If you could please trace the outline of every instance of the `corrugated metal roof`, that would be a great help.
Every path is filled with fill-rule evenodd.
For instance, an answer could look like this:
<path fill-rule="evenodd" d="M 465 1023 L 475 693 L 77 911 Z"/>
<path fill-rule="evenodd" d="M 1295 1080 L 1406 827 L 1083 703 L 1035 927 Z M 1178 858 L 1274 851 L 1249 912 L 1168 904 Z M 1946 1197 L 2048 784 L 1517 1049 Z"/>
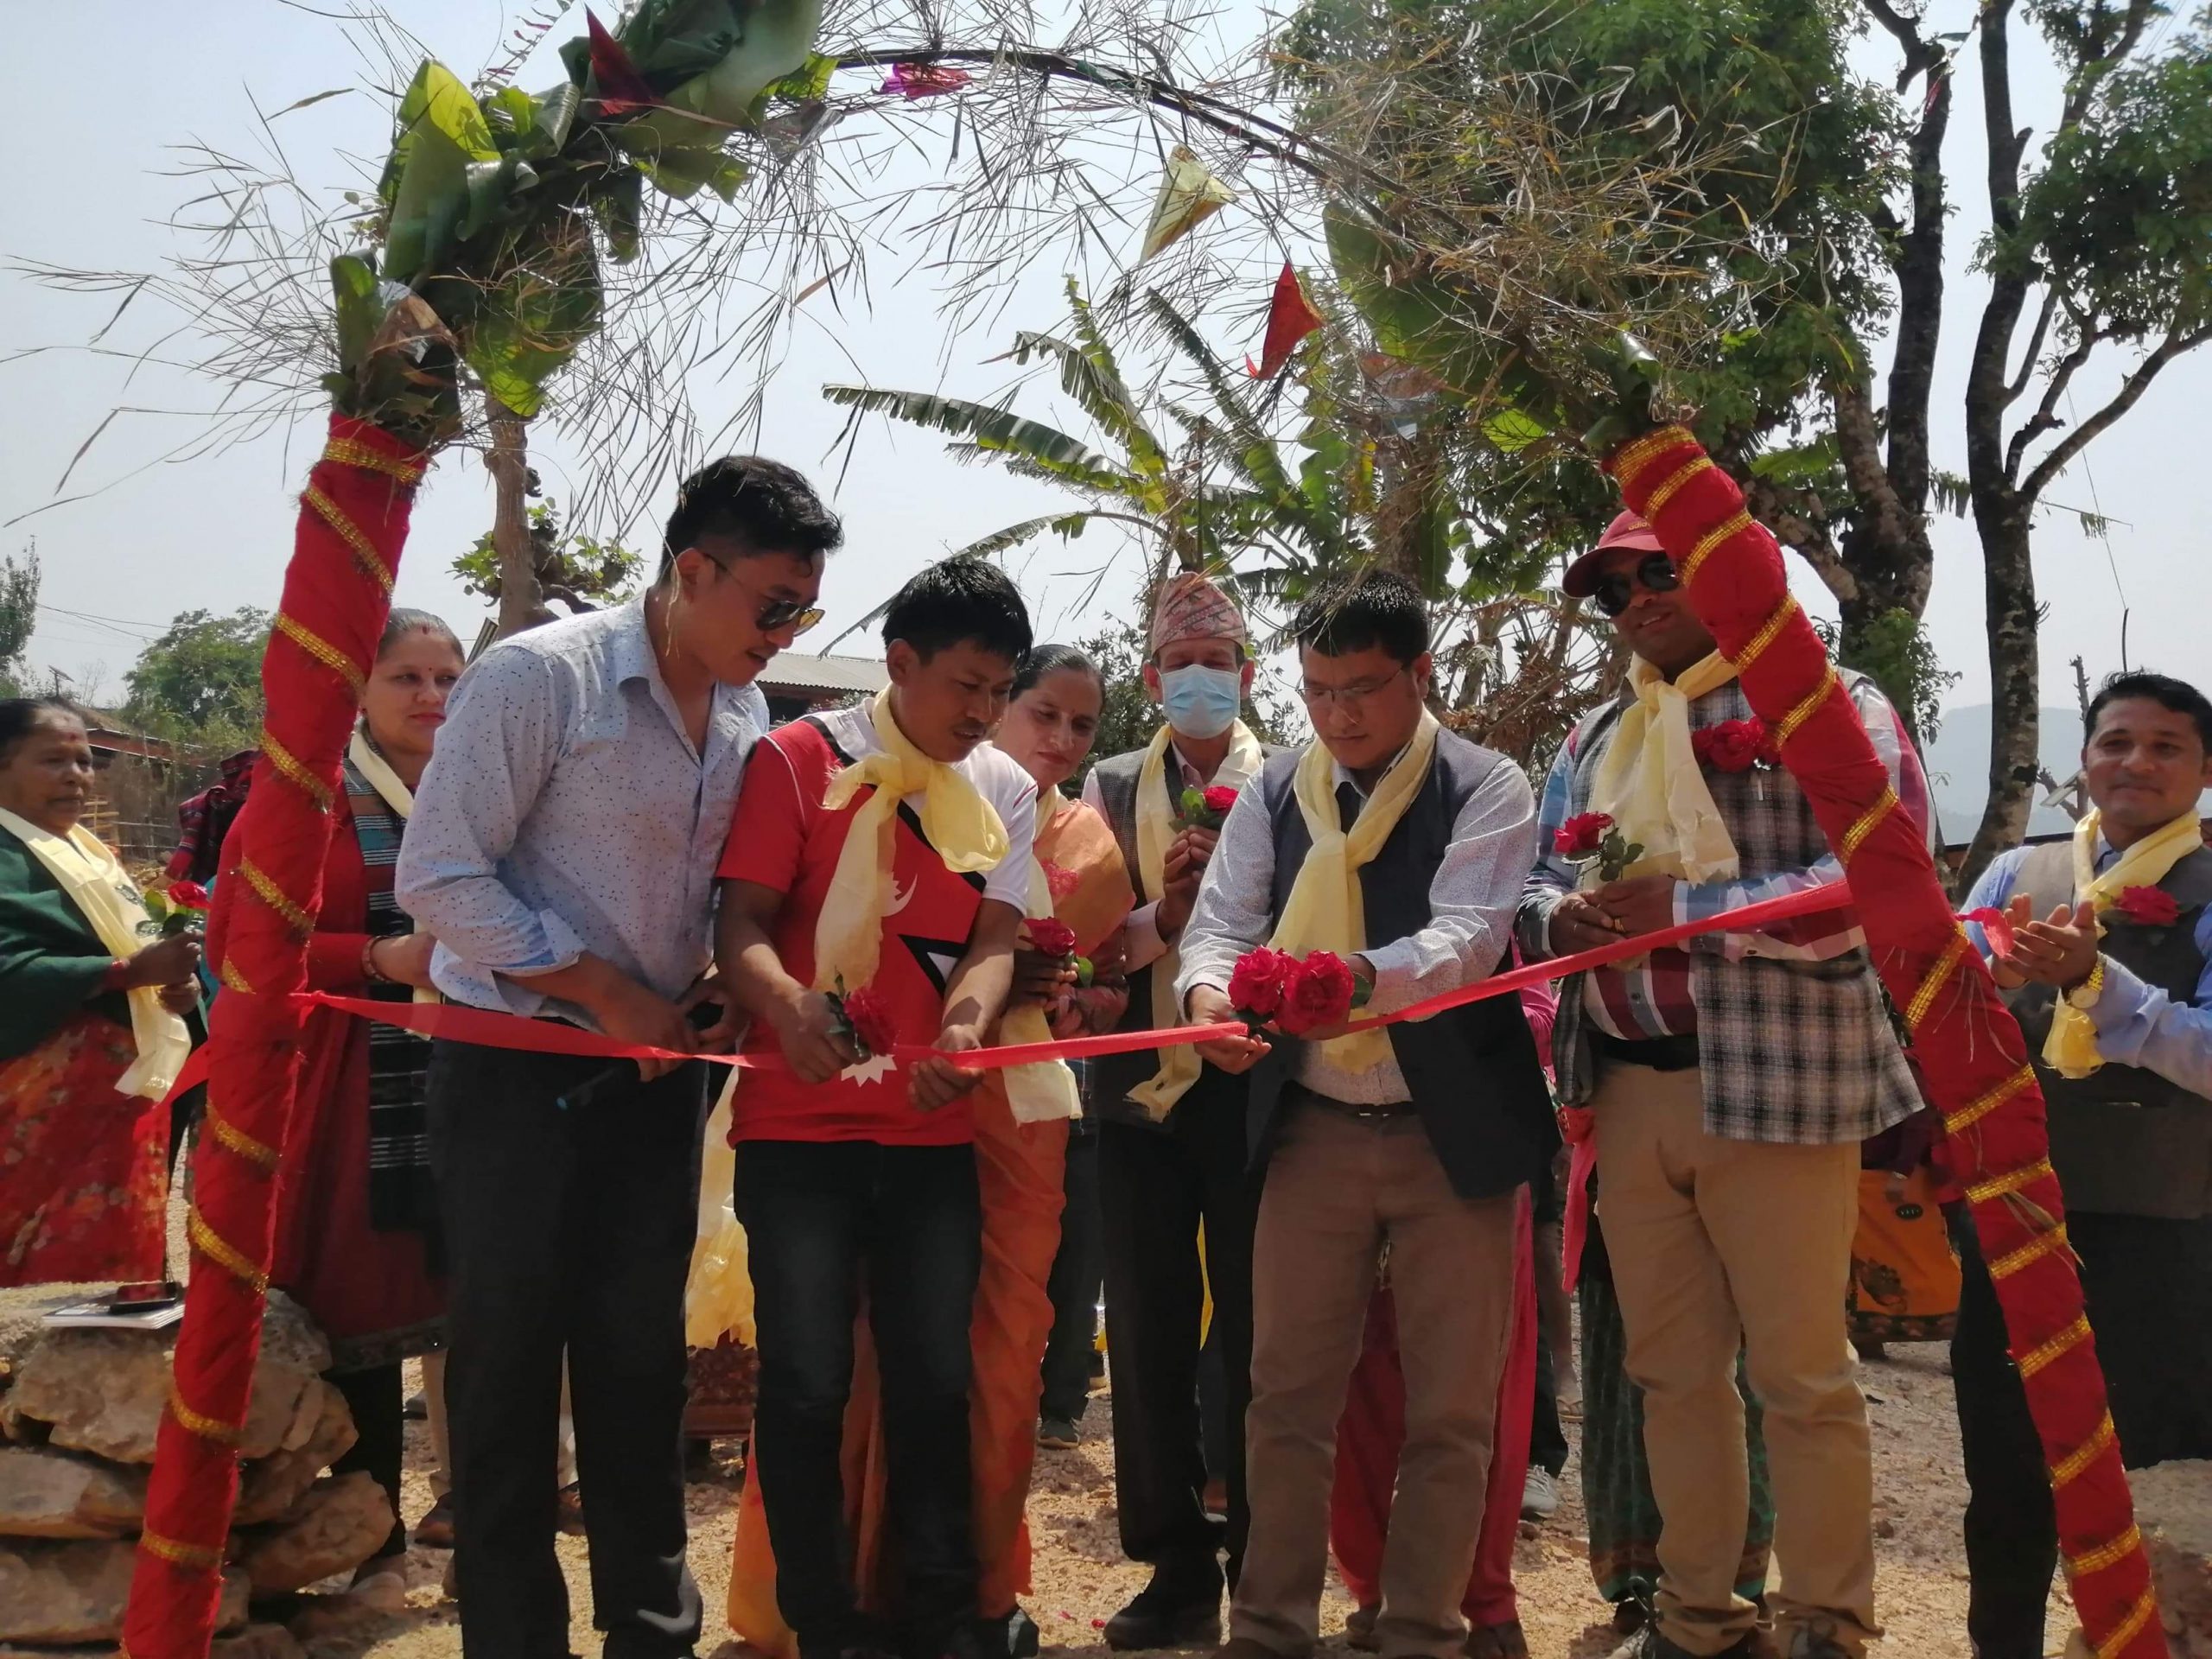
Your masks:
<path fill-rule="evenodd" d="M 887 684 L 887 670 L 881 660 L 855 657 L 786 652 L 779 653 L 756 682 L 765 693 L 785 690 L 812 692 L 824 691 L 874 692 Z"/>

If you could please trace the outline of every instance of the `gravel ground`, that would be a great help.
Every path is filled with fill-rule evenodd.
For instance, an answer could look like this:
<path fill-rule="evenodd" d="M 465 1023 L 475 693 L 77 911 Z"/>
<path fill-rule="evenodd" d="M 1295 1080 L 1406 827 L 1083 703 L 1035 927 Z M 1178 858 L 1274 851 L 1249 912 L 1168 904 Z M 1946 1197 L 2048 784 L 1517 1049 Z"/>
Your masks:
<path fill-rule="evenodd" d="M 1938 1346 L 1899 1346 L 1863 1371 L 1875 1432 L 1879 1602 L 1889 1635 L 1881 1650 L 1899 1659 L 1968 1659 L 1963 1626 L 1967 1586 L 1957 1521 L 1966 1497 L 1943 1351 Z M 1049 1647 L 1103 1658 L 1098 1627 L 1143 1581 L 1144 1571 L 1122 1560 L 1116 1543 L 1106 1395 L 1093 1398 L 1082 1446 L 1070 1452 L 1040 1452 L 1030 1510 L 1035 1551 L 1034 1592 L 1026 1601 Z M 1560 1513 L 1542 1527 L 1524 1524 L 1516 1560 L 1523 1621 L 1535 1659 L 1589 1659 L 1609 1653 L 1614 1642 L 1586 1569 L 1577 1470 L 1568 1465 Z M 332 1600 L 309 1616 L 321 1633 L 296 1624 L 318 1659 L 449 1659 L 461 1652 L 454 1608 L 438 1593 L 446 1556 L 418 1549 L 410 1558 L 413 1608 L 403 1618 L 360 1617 Z M 709 1609 L 701 1654 L 734 1659 L 747 1651 L 728 1639 L 721 1616 L 740 1474 L 729 1445 L 696 1469 L 690 1491 L 691 1560 Z M 557 1547 L 570 1584 L 575 1651 L 593 1654 L 584 1541 L 563 1537 Z M 408 1515 L 417 1517 L 430 1502 L 423 1473 L 428 1446 L 418 1426 L 410 1446 Z M 1341 1654 L 1340 1626 L 1351 1605 L 1332 1577 L 1321 1618 L 1329 1649 Z M 2054 1594 L 2050 1652 L 2061 1653 L 2071 1615 Z"/>

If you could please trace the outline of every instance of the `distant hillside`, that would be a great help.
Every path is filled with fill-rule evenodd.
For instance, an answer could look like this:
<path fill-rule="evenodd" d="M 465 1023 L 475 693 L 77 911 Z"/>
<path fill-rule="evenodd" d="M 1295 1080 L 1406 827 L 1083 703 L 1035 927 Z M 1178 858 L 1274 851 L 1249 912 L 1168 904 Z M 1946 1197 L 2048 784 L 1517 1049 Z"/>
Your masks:
<path fill-rule="evenodd" d="M 1992 734 L 1993 707 L 1983 703 L 1946 710 L 1937 735 L 1924 754 L 1946 844 L 1970 840 L 1986 802 L 1989 746 Z M 2082 736 L 2080 717 L 2074 709 L 2045 707 L 2039 711 L 2039 753 L 2044 768 L 2063 783 L 2078 770 Z M 2028 825 L 2030 836 L 2067 832 L 2072 822 L 2062 810 L 2037 806 Z M 2039 785 L 2035 793 L 2038 803 L 2045 792 Z"/>

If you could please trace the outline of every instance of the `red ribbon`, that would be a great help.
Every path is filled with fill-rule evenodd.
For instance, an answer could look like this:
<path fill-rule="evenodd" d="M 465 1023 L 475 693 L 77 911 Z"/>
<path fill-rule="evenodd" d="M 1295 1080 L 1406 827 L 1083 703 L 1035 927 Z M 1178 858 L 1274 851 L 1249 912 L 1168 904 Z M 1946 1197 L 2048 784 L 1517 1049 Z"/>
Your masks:
<path fill-rule="evenodd" d="M 504 1049 L 596 1058 L 696 1059 L 740 1069 L 781 1070 L 783 1059 L 777 1054 L 694 1054 L 648 1046 L 628 1044 L 556 1020 L 536 1020 L 452 1003 L 401 1003 L 308 990 L 296 995 L 298 1001 L 437 1038 Z M 1850 902 L 1847 884 L 1832 882 L 1709 917 L 1630 937 L 1570 956 L 1532 963 L 1346 1027 L 1358 1032 L 1421 1018 L 1629 958 L 1713 931 L 1756 932 L 1770 923 L 1842 907 Z M 981 1070 L 1161 1048 L 1246 1033 L 1242 1022 L 1220 1022 L 1109 1033 L 950 1052 L 929 1046 L 899 1044 L 892 1057 L 901 1065 L 943 1058 L 964 1069 Z M 1960 918 L 1983 925 L 1999 955 L 2011 949 L 2012 931 L 1999 912 L 1980 908 Z M 171 1099 L 207 1079 L 207 1049 L 192 1055 L 171 1090 Z"/>

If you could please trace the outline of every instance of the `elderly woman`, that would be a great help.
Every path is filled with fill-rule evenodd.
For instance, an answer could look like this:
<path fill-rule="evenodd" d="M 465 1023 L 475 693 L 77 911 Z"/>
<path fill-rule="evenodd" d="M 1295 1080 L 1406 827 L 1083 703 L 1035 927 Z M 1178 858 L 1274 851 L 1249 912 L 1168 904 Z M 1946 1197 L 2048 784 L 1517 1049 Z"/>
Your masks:
<path fill-rule="evenodd" d="M 163 1265 L 168 1116 L 161 1105 L 190 1049 L 180 1014 L 194 1006 L 200 936 L 191 929 L 156 939 L 140 893 L 111 852 L 79 823 L 91 794 L 94 759 L 83 719 L 59 699 L 0 701 L 0 1287 L 45 1282 L 158 1279 Z"/>

